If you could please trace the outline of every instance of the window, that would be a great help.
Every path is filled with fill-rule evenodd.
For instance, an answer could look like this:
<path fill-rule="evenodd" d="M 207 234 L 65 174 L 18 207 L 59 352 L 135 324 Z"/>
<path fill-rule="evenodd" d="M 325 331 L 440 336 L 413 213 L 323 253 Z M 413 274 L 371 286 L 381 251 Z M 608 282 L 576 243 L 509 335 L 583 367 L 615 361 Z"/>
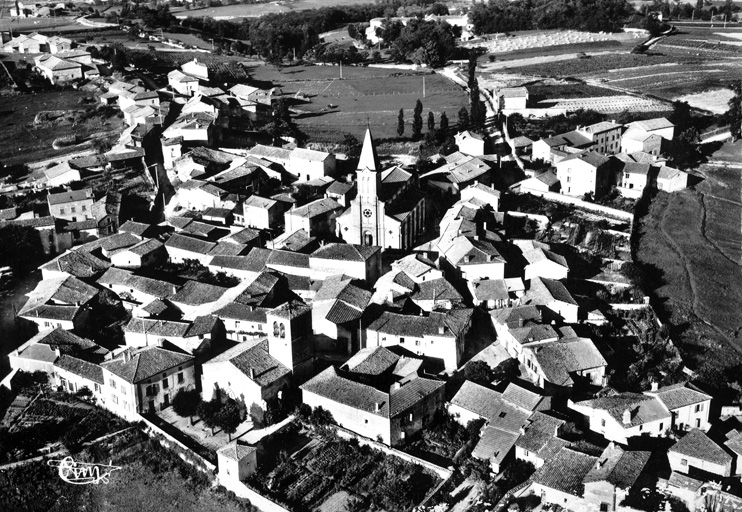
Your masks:
<path fill-rule="evenodd" d="M 695 420 L 695 424 L 696 428 L 700 428 L 701 424 L 701 422 L 700 418 L 699 418 Z"/>
<path fill-rule="evenodd" d="M 168 389 L 169 388 L 169 384 L 167 378 L 166 378 L 162 380 L 162 385 L 164 389 Z"/>
<path fill-rule="evenodd" d="M 180 384 L 184 383 L 184 376 L 182 372 L 180 373 L 178 373 L 178 383 Z"/>
<path fill-rule="evenodd" d="M 502 411 L 501 413 L 500 411 L 499 418 L 506 418 L 504 417 L 508 414 L 504 411 Z"/>
<path fill-rule="evenodd" d="M 127 401 L 123 401 L 123 407 L 126 411 L 127 410 L 129 409 L 128 403 Z"/>
<path fill-rule="evenodd" d="M 279 331 L 278 324 L 277 322 L 273 322 L 273 333 L 274 337 L 278 337 L 279 335 Z"/>
<path fill-rule="evenodd" d="M 405 343 L 405 339 L 404 337 L 400 337 L 400 344 L 404 344 Z"/>
<path fill-rule="evenodd" d="M 112 394 L 111 396 L 114 404 L 118 404 L 118 397 L 114 394 Z"/>
<path fill-rule="evenodd" d="M 73 208 L 72 206 L 70 210 L 71 212 L 72 213 L 76 213 L 76 209 L 73 205 Z"/>
<path fill-rule="evenodd" d="M 126 395 L 127 394 L 126 392 L 126 388 L 122 386 L 121 391 L 122 391 L 122 395 Z"/>
<path fill-rule="evenodd" d="M 279 324 L 279 334 L 280 338 L 285 338 L 285 328 L 283 323 Z"/>
<path fill-rule="evenodd" d="M 63 388 L 66 387 L 67 383 L 66 379 L 62 378 L 60 378 L 60 383 Z"/>
<path fill-rule="evenodd" d="M 607 503 L 601 503 L 600 506 L 600 512 L 608 512 L 609 510 L 609 504 Z"/>
<path fill-rule="evenodd" d="M 87 211 L 86 205 L 82 205 L 81 207 L 81 211 Z"/>
<path fill-rule="evenodd" d="M 688 463 L 687 459 L 681 459 L 681 465 L 686 466 L 688 465 Z"/>
<path fill-rule="evenodd" d="M 96 393 L 100 393 L 100 385 L 98 383 L 94 383 L 94 389 Z"/>
<path fill-rule="evenodd" d="M 109 385 L 114 389 L 116 389 L 116 384 L 115 380 L 111 379 L 109 379 Z"/>
<path fill-rule="evenodd" d="M 604 427 L 606 426 L 606 421 L 605 419 L 601 419 L 601 426 Z"/>
<path fill-rule="evenodd" d="M 695 413 L 703 411 L 703 404 L 697 404 L 695 407 Z"/>
<path fill-rule="evenodd" d="M 420 341 L 418 340 L 416 340 L 415 343 L 416 346 L 419 346 L 420 345 Z"/>
<path fill-rule="evenodd" d="M 240 322 L 239 321 L 235 321 L 235 330 L 239 330 L 240 324 Z"/>
<path fill-rule="evenodd" d="M 60 208 L 59 211 L 60 215 L 64 215 L 65 214 L 65 210 L 64 208 Z"/>

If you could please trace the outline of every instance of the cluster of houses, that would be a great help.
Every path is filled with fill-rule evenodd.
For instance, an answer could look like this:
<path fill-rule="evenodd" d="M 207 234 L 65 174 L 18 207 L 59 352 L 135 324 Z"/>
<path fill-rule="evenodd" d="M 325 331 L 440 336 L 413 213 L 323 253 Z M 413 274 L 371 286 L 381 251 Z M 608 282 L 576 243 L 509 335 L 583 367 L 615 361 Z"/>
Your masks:
<path fill-rule="evenodd" d="M 42 279 L 17 316 L 35 325 L 38 333 L 9 355 L 12 369 L 49 372 L 57 386 L 72 393 L 88 387 L 100 405 L 129 420 L 168 408 L 179 389 L 197 389 L 204 399 L 232 397 L 246 414 L 300 389 L 303 403 L 329 411 L 340 429 L 398 447 L 430 425 L 438 412 L 447 411 L 465 426 L 473 419 L 485 420 L 473 453 L 499 474 L 515 459 L 532 462 L 537 470 L 527 487 L 544 501 L 569 508 L 587 505 L 616 511 L 625 497 L 645 484 L 651 453 L 636 449 L 636 441 L 652 437 L 671 444 L 666 454 L 672 472 L 662 485 L 691 506 L 714 489 L 705 483 L 736 474 L 739 430 L 730 431 L 726 443 L 711 435 L 711 396 L 687 382 L 636 393 L 622 393 L 609 388 L 610 355 L 584 326 L 606 323 L 606 316 L 569 291 L 570 263 L 556 246 L 508 236 L 500 206 L 501 193 L 491 185 L 495 165 L 488 155 L 457 153 L 447 156 L 440 167 L 419 178 L 400 166 L 383 166 L 370 132 L 366 133 L 354 181 L 333 180 L 335 155 L 303 149 L 288 150 L 260 145 L 239 154 L 196 145 L 166 165 L 178 180 L 178 203 L 187 207 L 158 225 L 109 222 L 110 232 L 96 232 L 99 208 L 89 189 L 48 195 L 51 223 L 67 222 L 81 233 L 73 247 L 56 247 L 61 254 L 41 267 Z M 112 302 L 126 309 L 122 345 L 108 350 L 89 340 L 91 325 Z M 483 361 L 492 367 L 509 360 L 520 367 L 520 378 L 500 385 L 460 380 L 467 361 Z M 235 279 L 230 287 L 155 272 L 164 262 L 197 264 Z M 219 451 L 219 459 L 242 479 L 255 469 L 256 448 L 232 443 Z M 269 179 L 305 182 L 316 194 L 301 205 L 288 194 L 261 197 L 260 188 Z M 455 201 L 439 222 L 436 237 L 420 243 L 429 226 L 427 197 L 422 187 Z M 608 445 L 599 456 L 582 452 L 574 443 L 575 422 L 589 436 L 601 439 Z M 118 102 L 136 101 L 142 90 L 113 86 Z M 463 149 L 478 148 L 479 137 L 460 133 Z M 382 252 L 402 251 L 401 256 L 382 267 Z"/>
<path fill-rule="evenodd" d="M 528 178 L 512 185 L 513 190 L 541 193 L 554 192 L 580 198 L 586 195 L 596 198 L 602 197 L 613 188 L 619 191 L 623 196 L 636 199 L 642 196 L 644 190 L 650 188 L 673 192 L 688 188 L 689 173 L 668 166 L 666 155 L 675 134 L 675 126 L 664 117 L 631 122 L 625 125 L 610 120 L 587 126 L 578 126 L 575 130 L 534 141 L 522 135 L 509 140 L 513 153 L 522 160 L 542 164 L 550 164 L 551 168 L 544 172 L 526 171 Z M 525 111 L 529 95 L 526 87 L 500 89 L 497 93 L 500 111 L 507 113 Z"/>

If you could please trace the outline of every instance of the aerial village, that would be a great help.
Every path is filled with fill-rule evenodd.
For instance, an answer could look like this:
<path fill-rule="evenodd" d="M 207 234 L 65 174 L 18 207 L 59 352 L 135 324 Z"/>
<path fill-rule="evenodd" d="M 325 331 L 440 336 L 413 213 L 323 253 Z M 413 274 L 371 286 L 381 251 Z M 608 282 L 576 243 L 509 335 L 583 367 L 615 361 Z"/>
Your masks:
<path fill-rule="evenodd" d="M 424 171 L 403 155 L 383 154 L 370 126 L 351 152 L 302 147 L 289 135 L 235 146 L 226 142 L 240 126 L 281 117 L 288 124 L 296 113 L 275 108 L 285 93 L 242 83 L 222 88 L 207 65 L 195 58 L 167 73 L 167 86 L 155 89 L 135 73 L 101 73 L 108 63 L 63 37 L 32 34 L 5 40 L 0 51 L 37 54 L 33 66 L 52 84 L 82 81 L 100 105 L 121 111 L 123 122 L 117 142 L 102 154 L 77 156 L 35 172 L 6 192 L 45 191 L 46 207 L 0 209 L 0 225 L 33 228 L 48 260 L 39 267 L 41 276 L 15 315 L 25 337 L 8 355 L 10 373 L 2 382 L 15 398 L 2 424 L 11 434 L 34 419 L 28 411 L 48 393 L 69 394 L 176 449 L 182 459 L 261 511 L 312 510 L 340 495 L 348 510 L 569 510 L 573 511 L 738 510 L 742 507 L 742 425 L 739 407 L 719 404 L 696 380 L 641 287 L 631 256 L 633 209 L 604 198 L 622 198 L 632 206 L 654 191 L 681 193 L 700 177 L 672 166 L 668 150 L 679 133 L 665 116 L 622 123 L 608 120 L 541 137 L 511 135 L 509 115 L 539 115 L 527 86 L 481 90 L 487 109 L 487 128 L 455 130 L 455 151 L 431 156 Z M 97 175 L 132 175 L 143 182 L 151 222 L 134 220 L 121 209 L 127 194 L 112 186 L 101 192 Z M 377 489 L 363 478 L 381 464 L 378 453 L 410 487 Z M 21 382 L 46 381 L 45 390 L 31 399 Z M 335 465 L 350 473 L 348 479 L 333 473 Z M 461 16 L 462 41 L 471 37 Z M 356 456 L 362 468 L 345 467 Z M 47 445 L 26 456 L 55 450 Z"/>

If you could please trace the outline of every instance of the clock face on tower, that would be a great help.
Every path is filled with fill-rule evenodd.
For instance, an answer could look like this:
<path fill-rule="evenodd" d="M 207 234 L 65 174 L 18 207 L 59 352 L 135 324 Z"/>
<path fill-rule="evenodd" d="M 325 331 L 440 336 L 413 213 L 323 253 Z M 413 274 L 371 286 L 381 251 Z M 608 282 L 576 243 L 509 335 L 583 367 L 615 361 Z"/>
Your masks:
<path fill-rule="evenodd" d="M 363 216 L 366 218 L 370 218 L 372 215 L 372 211 L 369 209 L 367 208 L 363 210 Z"/>

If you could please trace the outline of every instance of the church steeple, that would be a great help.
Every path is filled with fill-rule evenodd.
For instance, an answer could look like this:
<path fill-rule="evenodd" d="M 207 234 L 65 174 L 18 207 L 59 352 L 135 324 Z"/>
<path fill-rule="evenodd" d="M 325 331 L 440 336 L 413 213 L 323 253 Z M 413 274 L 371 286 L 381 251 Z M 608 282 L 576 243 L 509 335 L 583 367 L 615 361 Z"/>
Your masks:
<path fill-rule="evenodd" d="M 367 128 L 365 135 L 359 162 L 358 166 L 358 170 L 364 170 L 366 169 L 377 172 L 381 172 L 381 167 L 376 150 L 374 141 L 369 128 Z"/>

